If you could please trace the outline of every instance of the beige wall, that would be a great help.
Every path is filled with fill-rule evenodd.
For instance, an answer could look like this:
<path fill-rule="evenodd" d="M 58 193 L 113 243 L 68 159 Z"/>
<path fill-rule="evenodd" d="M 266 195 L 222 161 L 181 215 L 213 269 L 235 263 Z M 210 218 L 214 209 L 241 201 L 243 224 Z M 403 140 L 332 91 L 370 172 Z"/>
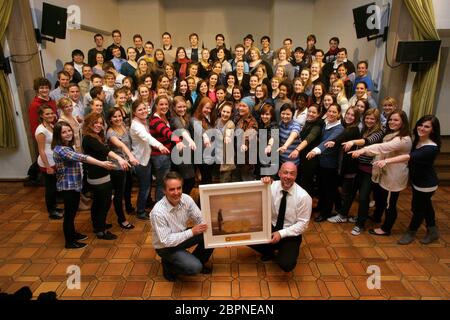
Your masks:
<path fill-rule="evenodd" d="M 275 50 L 280 47 L 284 38 L 291 37 L 295 46 L 305 46 L 307 34 L 315 33 L 318 39 L 318 47 L 327 50 L 329 38 L 336 35 L 340 37 L 342 45 L 347 46 L 351 60 L 372 59 L 375 51 L 375 43 L 356 39 L 353 23 L 352 8 L 365 4 L 367 0 L 328 1 L 324 0 L 262 0 L 258 1 L 242 0 L 231 0 L 219 2 L 210 2 L 202 0 L 172 0 L 168 1 L 158 0 L 104 0 L 100 1 L 82 0 L 54 0 L 50 3 L 60 6 L 66 7 L 72 4 L 80 6 L 81 10 L 82 24 L 108 31 L 118 28 L 122 31 L 123 38 L 122 43 L 124 47 L 132 45 L 132 36 L 136 33 L 140 33 L 145 41 L 150 40 L 157 46 L 161 45 L 160 40 L 162 32 L 168 31 L 172 34 L 174 45 L 188 46 L 188 35 L 192 32 L 197 32 L 206 47 L 210 48 L 215 45 L 214 34 L 221 33 L 225 34 L 227 47 L 240 43 L 246 34 L 252 33 L 258 45 L 260 37 L 267 34 L 272 38 L 272 46 Z M 61 68 L 63 62 L 70 60 L 71 50 L 78 48 L 86 52 L 93 46 L 92 33 L 80 30 L 68 30 L 66 39 L 55 43 L 45 42 L 43 49 L 44 66 L 47 76 L 54 81 L 57 70 Z M 41 22 L 40 17 L 43 0 L 30 0 L 31 5 L 35 10 L 39 26 Z M 110 37 L 105 37 L 106 46 L 111 43 Z"/>
<path fill-rule="evenodd" d="M 119 26 L 119 19 L 117 2 L 114 0 L 103 0 L 99 1 L 83 0 L 56 0 L 52 1 L 34 0 L 30 0 L 31 7 L 35 14 L 39 28 L 41 28 L 42 3 L 47 2 L 58 6 L 65 7 L 72 5 L 78 5 L 81 10 L 81 24 L 104 30 L 109 32 Z M 85 54 L 87 61 L 87 53 L 90 48 L 94 47 L 93 33 L 81 30 L 67 30 L 66 35 L 66 39 L 56 39 L 55 43 L 44 41 L 42 48 L 42 53 L 44 64 L 44 69 L 47 77 L 55 83 L 57 71 L 61 70 L 64 62 L 71 61 L 71 54 L 72 50 L 77 48 L 82 50 Z M 105 44 L 111 43 L 111 37 L 105 37 Z"/>

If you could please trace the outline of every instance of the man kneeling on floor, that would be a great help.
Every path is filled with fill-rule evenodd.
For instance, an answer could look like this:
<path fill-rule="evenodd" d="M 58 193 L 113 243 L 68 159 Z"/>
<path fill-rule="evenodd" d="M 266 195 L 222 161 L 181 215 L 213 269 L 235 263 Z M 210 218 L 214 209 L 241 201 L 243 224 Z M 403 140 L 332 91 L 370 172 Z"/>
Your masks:
<path fill-rule="evenodd" d="M 200 273 L 206 274 L 211 273 L 211 269 L 205 266 L 214 249 L 205 249 L 204 245 L 203 234 L 206 230 L 207 226 L 202 220 L 201 211 L 190 196 L 182 193 L 183 179 L 177 172 L 168 172 L 164 178 L 164 191 L 165 195 L 154 207 L 150 214 L 150 218 L 152 226 L 153 244 L 157 253 L 162 259 L 163 275 L 169 281 L 175 281 L 177 275 L 194 275 Z M 191 229 L 186 226 L 191 219 L 195 224 Z M 197 245 L 192 254 L 185 249 Z"/>
<path fill-rule="evenodd" d="M 251 247 L 262 254 L 261 261 L 273 260 L 286 272 L 293 270 L 296 266 L 303 234 L 307 229 L 311 214 L 312 208 L 312 200 L 308 193 L 296 183 L 297 172 L 297 168 L 295 164 L 291 162 L 284 162 L 278 173 L 280 180 L 272 182 L 271 177 L 263 177 L 262 182 L 267 184 L 272 183 L 271 187 L 272 205 L 272 240 L 269 244 L 253 245 Z M 279 252 L 275 255 L 276 249 Z"/>

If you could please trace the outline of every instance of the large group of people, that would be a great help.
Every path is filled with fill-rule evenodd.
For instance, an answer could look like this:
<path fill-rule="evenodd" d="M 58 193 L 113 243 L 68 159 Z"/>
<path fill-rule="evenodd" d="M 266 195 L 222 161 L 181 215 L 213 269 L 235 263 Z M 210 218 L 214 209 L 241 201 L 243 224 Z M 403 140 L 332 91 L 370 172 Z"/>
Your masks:
<path fill-rule="evenodd" d="M 432 165 L 440 149 L 440 130 L 438 118 L 430 115 L 419 119 L 411 136 L 407 116 L 393 97 L 385 97 L 379 106 L 372 96 L 374 88 L 367 61 L 351 62 L 337 37 L 330 38 L 327 52 L 315 47 L 316 36 L 308 36 L 306 46 L 293 49 L 292 40 L 287 37 L 279 50 L 271 50 L 269 36 L 261 37 L 261 48 L 257 47 L 252 35 L 248 35 L 231 51 L 226 48 L 224 34 L 216 34 L 216 48 L 199 48 L 199 35 L 189 34 L 190 48 L 175 47 L 168 31 L 162 35 L 162 46 L 156 50 L 152 41 L 144 42 L 139 33 L 133 37 L 134 46 L 123 48 L 120 30 L 113 30 L 113 44 L 104 49 L 103 35 L 94 35 L 95 47 L 89 50 L 87 64 L 82 50 L 72 50 L 72 61 L 66 63 L 53 90 L 49 80 L 42 78 L 35 79 L 36 96 L 29 108 L 30 129 L 37 142 L 39 153 L 38 164 L 44 176 L 46 206 L 51 219 L 64 219 L 65 248 L 81 249 L 87 244 L 79 242 L 88 236 L 75 232 L 74 219 L 80 204 L 86 205 L 87 194 L 93 199 L 90 205 L 93 231 L 99 239 L 114 240 L 118 236 L 108 231 L 107 214 L 112 204 L 121 229 L 135 228 L 127 219 L 126 214 L 136 214 L 139 219 L 152 221 L 154 246 L 162 259 L 165 277 L 172 280 L 180 273 L 210 272 L 205 265 L 212 251 L 204 249 L 201 234 L 206 230 L 198 206 L 188 195 L 197 184 L 261 180 L 272 184 L 273 208 L 272 216 L 273 230 L 272 245 L 253 247 L 263 254 L 263 260 L 275 259 L 283 270 L 290 271 L 295 267 L 302 234 L 307 228 L 312 211 L 318 211 L 315 222 L 354 223 L 351 234 L 357 236 L 364 231 L 368 219 L 384 224 L 367 232 L 377 236 L 390 236 L 397 217 L 397 200 L 411 177 L 413 192 L 412 206 L 413 218 L 399 244 L 409 244 L 422 222 L 426 220 L 427 234 L 421 242 L 426 244 L 439 239 L 431 199 L 439 183 Z M 137 181 L 137 200 L 135 208 L 131 202 L 133 181 Z M 55 206 L 58 193 L 64 201 L 64 213 Z M 356 195 L 358 199 L 357 216 L 349 216 Z M 195 244 L 199 245 L 192 255 L 184 249 Z M 371 198 L 375 203 L 374 215 L 369 215 Z M 195 227 L 187 228 L 187 219 L 195 221 Z M 313 209 L 311 200 L 316 196 L 319 200 Z M 153 179 L 155 187 L 154 200 L 151 191 Z"/>

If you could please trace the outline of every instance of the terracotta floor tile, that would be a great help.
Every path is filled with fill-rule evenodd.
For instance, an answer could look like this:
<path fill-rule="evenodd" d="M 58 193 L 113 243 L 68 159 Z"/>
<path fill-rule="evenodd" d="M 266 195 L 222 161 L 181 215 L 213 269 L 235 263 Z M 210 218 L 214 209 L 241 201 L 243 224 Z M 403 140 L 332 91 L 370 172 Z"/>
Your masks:
<path fill-rule="evenodd" d="M 101 265 L 100 263 L 86 263 L 80 266 L 81 272 L 81 274 L 87 276 L 91 276 L 95 275 L 98 271 Z"/>
<path fill-rule="evenodd" d="M 40 295 L 41 293 L 51 291 L 56 291 L 57 289 L 61 284 L 60 282 L 42 282 L 37 289 L 33 292 L 33 296 L 36 297 Z"/>
<path fill-rule="evenodd" d="M 266 271 L 266 275 L 269 276 L 285 275 L 286 273 L 275 263 L 265 263 L 264 266 Z"/>
<path fill-rule="evenodd" d="M 183 282 L 181 291 L 180 296 L 183 297 L 197 297 L 201 296 L 202 290 L 202 282 L 197 281 L 194 281 L 190 282 Z"/>
<path fill-rule="evenodd" d="M 332 260 L 332 257 L 325 247 L 310 247 L 310 250 L 312 255 L 314 259 L 327 259 Z"/>
<path fill-rule="evenodd" d="M 213 267 L 212 274 L 214 276 L 231 276 L 231 271 L 230 264 L 213 263 Z"/>
<path fill-rule="evenodd" d="M 308 263 L 298 263 L 293 271 L 296 276 L 313 276 L 313 273 Z"/>
<path fill-rule="evenodd" d="M 2 247 L 0 251 L 0 259 L 4 259 L 8 258 L 8 256 L 12 255 L 16 249 L 15 247 Z"/>
<path fill-rule="evenodd" d="M 239 264 L 239 276 L 256 276 L 258 275 L 257 268 L 257 264 Z"/>
<path fill-rule="evenodd" d="M 130 259 L 134 251 L 134 248 L 118 248 L 116 252 L 114 254 L 113 259 Z"/>
<path fill-rule="evenodd" d="M 406 259 L 409 257 L 407 253 L 405 253 L 406 250 L 401 249 L 403 248 L 393 247 L 382 247 L 381 250 L 385 253 L 388 258 L 393 259 Z"/>
<path fill-rule="evenodd" d="M 339 259 L 357 259 L 361 258 L 361 257 L 359 253 L 355 248 L 343 247 L 334 247 L 333 249 Z"/>
<path fill-rule="evenodd" d="M 22 271 L 22 276 L 39 276 L 45 271 L 49 268 L 50 264 L 42 263 L 35 263 L 31 265 L 23 272 Z"/>
<path fill-rule="evenodd" d="M 362 296 L 380 296 L 381 294 L 379 290 L 374 288 L 375 289 L 370 289 L 373 287 L 369 287 L 367 281 L 368 283 L 368 278 L 366 277 L 350 277 L 350 280 L 353 284 L 357 290 L 361 297 Z M 372 285 L 374 284 L 370 282 L 371 286 Z"/>
<path fill-rule="evenodd" d="M 427 270 L 431 277 L 449 277 L 450 279 L 450 267 L 449 267 L 442 263 L 418 262 L 418 264 L 422 267 Z"/>
<path fill-rule="evenodd" d="M 9 264 L 5 264 L 0 267 L 0 275 L 3 276 L 11 276 L 20 269 L 23 265 L 24 264 L 16 263 L 7 263 Z"/>
<path fill-rule="evenodd" d="M 65 297 L 78 298 L 82 297 L 87 288 L 89 284 L 89 282 L 81 282 L 80 285 L 80 289 L 72 289 L 66 288 L 62 294 L 62 297 Z"/>
<path fill-rule="evenodd" d="M 231 283 L 229 282 L 212 282 L 211 285 L 211 296 L 214 297 L 227 297 L 231 296 Z"/>
<path fill-rule="evenodd" d="M 147 263 L 135 263 L 130 274 L 130 275 L 135 276 L 146 276 L 150 273 L 151 267 L 151 265 Z"/>
<path fill-rule="evenodd" d="M 67 274 L 67 268 L 73 264 L 67 263 L 59 263 L 61 264 L 57 264 L 52 270 L 49 275 L 52 276 L 66 276 Z"/>
<path fill-rule="evenodd" d="M 152 248 L 142 248 L 139 253 L 138 256 L 139 259 L 151 259 L 155 257 L 156 253 L 154 249 Z"/>
<path fill-rule="evenodd" d="M 228 248 L 216 248 L 213 253 L 213 258 L 216 259 L 222 259 L 226 260 L 230 259 L 230 249 Z"/>
<path fill-rule="evenodd" d="M 94 290 L 91 295 L 93 297 L 111 297 L 117 284 L 117 282 L 107 282 L 109 281 L 104 282 L 100 281 L 101 282 L 98 282 Z"/>
<path fill-rule="evenodd" d="M 174 283 L 165 281 L 165 282 L 156 281 L 153 286 L 152 293 L 151 291 L 151 296 L 156 297 L 170 297 L 172 294 Z"/>
<path fill-rule="evenodd" d="M 289 286 L 288 283 L 284 282 L 279 282 L 269 281 L 268 283 L 270 295 L 272 297 L 290 297 L 291 295 L 291 291 Z"/>
<path fill-rule="evenodd" d="M 321 246 L 325 244 L 327 244 L 323 242 L 323 239 L 321 238 L 319 233 L 306 233 L 303 237 L 303 239 L 307 245 L 313 246 L 316 245 Z"/>
<path fill-rule="evenodd" d="M 336 282 L 326 281 L 325 284 L 328 290 L 332 300 L 333 298 L 334 297 L 350 297 L 351 295 L 345 283 L 343 282 Z"/>
<path fill-rule="evenodd" d="M 430 251 L 440 259 L 450 260 L 450 251 L 448 247 L 442 247 L 444 248 L 438 247 L 429 247 Z"/>
<path fill-rule="evenodd" d="M 141 297 L 143 293 L 144 289 L 146 285 L 146 281 L 127 281 L 122 291 L 121 296 L 124 297 Z"/>
<path fill-rule="evenodd" d="M 124 272 L 126 265 L 125 263 L 110 263 L 106 269 L 103 274 L 105 276 L 120 276 Z"/>
<path fill-rule="evenodd" d="M 15 259 L 28 259 L 32 257 L 39 249 L 40 248 L 34 247 L 25 247 L 20 249 L 19 249 L 14 256 Z"/>
<path fill-rule="evenodd" d="M 357 262 L 342 262 L 342 264 L 347 273 L 352 276 L 358 276 L 367 275 L 365 266 L 361 263 Z"/>
<path fill-rule="evenodd" d="M 414 264 L 415 263 L 409 262 L 393 262 L 403 275 L 408 276 L 428 276 L 428 274 L 419 267 Z"/>
<path fill-rule="evenodd" d="M 356 249 L 361 256 L 362 257 L 366 259 L 383 259 L 383 256 L 373 247 L 358 247 Z"/>
<path fill-rule="evenodd" d="M 243 297 L 257 297 L 261 295 L 261 291 L 260 284 L 259 282 L 251 281 L 240 281 L 239 283 L 240 291 L 240 295 Z"/>
<path fill-rule="evenodd" d="M 409 283 L 411 284 L 418 293 L 420 295 L 424 297 L 441 297 L 442 295 L 440 291 L 432 284 L 428 281 L 410 281 Z"/>
<path fill-rule="evenodd" d="M 301 281 L 303 282 L 298 281 L 297 284 L 300 296 L 305 297 L 320 297 L 321 293 L 316 281 Z"/>
<path fill-rule="evenodd" d="M 407 289 L 401 281 L 383 281 L 381 282 L 382 290 L 386 290 L 391 297 L 411 297 L 413 296 L 411 292 Z"/>
<path fill-rule="evenodd" d="M 317 266 L 322 277 L 323 276 L 339 276 L 340 274 L 334 263 L 316 263 Z"/>
<path fill-rule="evenodd" d="M 89 259 L 105 259 L 107 256 L 110 250 L 110 248 L 102 247 L 94 247 L 88 256 Z"/>

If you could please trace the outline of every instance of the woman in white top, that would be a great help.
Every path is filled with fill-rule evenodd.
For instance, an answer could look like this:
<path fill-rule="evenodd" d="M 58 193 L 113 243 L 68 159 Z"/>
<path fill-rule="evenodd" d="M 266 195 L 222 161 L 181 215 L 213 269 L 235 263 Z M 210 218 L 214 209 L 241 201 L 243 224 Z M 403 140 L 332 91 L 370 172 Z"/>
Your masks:
<path fill-rule="evenodd" d="M 336 98 L 337 103 L 341 106 L 343 116 L 346 112 L 349 106 L 349 102 L 346 96 L 344 83 L 342 80 L 338 79 L 338 80 L 334 81 L 331 88 L 331 92 Z"/>
<path fill-rule="evenodd" d="M 46 105 L 42 105 L 38 111 L 40 124 L 35 131 L 35 136 L 38 146 L 39 154 L 37 162 L 44 176 L 45 186 L 45 198 L 47 210 L 49 214 L 49 219 L 60 219 L 64 216 L 61 211 L 57 211 L 56 204 L 56 187 L 55 164 L 53 157 L 53 152 L 51 148 L 51 144 L 53 136 L 53 124 L 55 120 L 55 115 L 52 108 Z"/>
<path fill-rule="evenodd" d="M 132 142 L 132 152 L 134 156 L 140 163 L 134 167 L 138 182 L 138 194 L 136 210 L 137 210 L 137 217 L 145 220 L 149 217 L 148 213 L 145 211 L 146 203 L 152 180 L 150 159 L 151 151 L 151 146 L 159 149 L 163 153 L 168 154 L 170 151 L 154 138 L 150 133 L 147 119 L 148 115 L 148 108 L 141 100 L 137 100 L 133 103 L 132 110 L 133 117 L 130 129 L 130 135 Z"/>

